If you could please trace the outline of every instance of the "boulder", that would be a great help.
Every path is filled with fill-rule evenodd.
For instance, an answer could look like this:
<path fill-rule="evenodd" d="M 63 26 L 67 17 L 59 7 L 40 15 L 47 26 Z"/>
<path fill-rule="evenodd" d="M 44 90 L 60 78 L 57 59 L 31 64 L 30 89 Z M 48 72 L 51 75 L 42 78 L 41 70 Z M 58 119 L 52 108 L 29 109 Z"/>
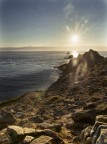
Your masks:
<path fill-rule="evenodd" d="M 7 113 L 9 112 L 5 113 L 4 115 L 1 115 L 0 120 L 0 130 L 1 130 L 5 128 L 9 125 L 11 125 L 15 123 L 16 121 L 16 120 L 13 114 L 11 113 Z"/>
<path fill-rule="evenodd" d="M 23 132 L 23 128 L 18 126 L 8 126 L 7 131 L 8 137 L 9 135 L 10 143 L 12 143 L 13 144 L 21 142 L 23 139 L 24 133 Z"/>
<path fill-rule="evenodd" d="M 81 111 L 79 112 L 73 113 L 71 116 L 74 121 L 74 122 L 81 123 L 89 123 L 94 121 L 95 116 L 93 117 L 91 113 L 88 113 L 88 111 Z M 95 115 L 95 114 L 94 113 L 94 115 Z"/>
<path fill-rule="evenodd" d="M 9 135 L 14 136 L 23 135 L 24 133 L 23 132 L 23 128 L 19 126 L 8 126 L 7 131 L 7 132 Z"/>
<path fill-rule="evenodd" d="M 85 110 L 81 110 L 83 111 L 73 113 L 71 116 L 74 121 L 78 123 L 85 123 L 94 124 L 96 116 L 99 114 L 104 112 L 104 110 L 99 110 L 101 109 L 92 108 L 94 109 Z"/>

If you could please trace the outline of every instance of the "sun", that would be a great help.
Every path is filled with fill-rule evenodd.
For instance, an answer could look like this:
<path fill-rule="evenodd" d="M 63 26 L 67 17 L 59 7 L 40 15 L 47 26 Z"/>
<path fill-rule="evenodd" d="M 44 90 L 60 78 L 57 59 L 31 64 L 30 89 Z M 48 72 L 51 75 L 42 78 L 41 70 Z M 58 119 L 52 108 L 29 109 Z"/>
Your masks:
<path fill-rule="evenodd" d="M 70 41 L 73 43 L 78 43 L 79 39 L 79 38 L 78 34 L 74 34 L 76 35 L 72 35 L 70 38 Z"/>

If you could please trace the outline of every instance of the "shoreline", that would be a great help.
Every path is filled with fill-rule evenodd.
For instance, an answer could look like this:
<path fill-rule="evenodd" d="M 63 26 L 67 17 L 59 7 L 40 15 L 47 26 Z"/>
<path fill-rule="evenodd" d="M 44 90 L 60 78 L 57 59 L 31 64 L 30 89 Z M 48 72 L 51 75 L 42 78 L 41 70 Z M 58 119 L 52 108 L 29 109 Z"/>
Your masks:
<path fill-rule="evenodd" d="M 17 96 L 14 98 L 13 98 L 3 101 L 0 102 L 0 108 L 7 105 L 12 103 L 15 102 L 16 102 L 21 99 L 27 95 L 28 95 L 33 92 L 33 93 L 38 92 L 43 92 L 41 91 L 29 91 L 31 92 L 27 92 L 19 96 Z"/>
<path fill-rule="evenodd" d="M 46 91 L 35 91 L 27 93 L 12 100 L 1 104 L 0 111 L 1 116 L 0 131 L 1 129 L 0 135 L 2 135 L 1 140 L 3 136 L 3 130 L 6 129 L 6 134 L 4 131 L 4 137 L 8 139 L 7 135 L 12 139 L 13 143 L 18 143 L 19 140 L 22 144 L 26 137 L 32 136 L 34 140 L 42 141 L 43 144 L 47 140 L 47 136 L 52 139 L 49 142 L 57 144 L 61 143 L 66 144 L 70 143 L 75 144 L 86 144 L 88 140 L 91 144 L 91 142 L 94 136 L 91 132 L 92 130 L 96 133 L 95 129 L 100 128 L 95 125 L 97 119 L 100 118 L 103 122 L 106 120 L 102 120 L 107 116 L 107 91 L 106 93 L 107 87 L 107 59 L 100 56 L 96 51 L 90 50 L 90 51 L 79 57 L 78 56 L 76 66 L 72 65 L 72 61 L 76 59 L 70 59 L 70 61 L 62 71 L 61 75 L 60 75 L 58 80 L 51 85 Z M 24 132 L 24 138 L 18 140 L 17 137 L 21 138 L 18 130 L 24 131 L 25 128 L 27 131 L 27 136 Z M 88 62 L 85 71 L 84 70 L 84 60 Z M 95 60 L 89 58 L 93 53 Z M 88 135 L 85 139 L 85 133 L 88 133 Z M 98 140 L 99 135 L 97 134 L 96 140 Z M 39 134 L 39 137 L 36 137 L 35 134 Z M 78 67 L 82 65 L 79 69 L 79 74 L 78 72 Z M 11 119 L 7 121 L 6 119 Z M 29 143 L 32 144 L 32 141 Z M 43 139 L 41 138 L 43 135 Z M 107 127 L 107 122 L 106 125 Z"/>
<path fill-rule="evenodd" d="M 5 100 L 5 99 L 9 99 L 14 98 L 20 95 L 24 95 L 22 94 L 33 91 L 46 90 L 52 83 L 56 81 L 59 75 L 57 71 L 53 69 L 54 70 L 47 70 L 40 72 L 31 74 L 23 75 L 15 77 L 9 78 L 2 78 L 2 80 L 0 82 L 1 83 L 0 90 L 1 102 Z"/>

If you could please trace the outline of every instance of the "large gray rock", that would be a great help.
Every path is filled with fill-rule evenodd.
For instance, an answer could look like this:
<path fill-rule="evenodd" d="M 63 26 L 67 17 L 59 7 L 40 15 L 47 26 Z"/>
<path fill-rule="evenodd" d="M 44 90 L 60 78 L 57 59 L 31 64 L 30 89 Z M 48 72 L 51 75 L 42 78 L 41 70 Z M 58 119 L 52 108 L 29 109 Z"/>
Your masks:
<path fill-rule="evenodd" d="M 101 111 L 100 109 L 88 109 L 90 110 L 85 110 L 78 112 L 72 114 L 71 116 L 74 121 L 78 123 L 88 123 L 92 124 L 96 121 L 95 120 L 96 115 L 97 115 L 102 112 Z"/>
<path fill-rule="evenodd" d="M 92 108 L 94 109 L 82 110 L 78 112 L 73 113 L 71 116 L 71 117 L 74 122 L 65 126 L 70 129 L 71 129 L 71 131 L 75 134 L 79 134 L 81 131 L 82 130 L 88 126 L 91 125 L 93 125 L 95 121 L 96 115 L 102 112 L 100 109 Z"/>
<path fill-rule="evenodd" d="M 23 132 L 23 128 L 18 126 L 8 126 L 7 131 L 8 134 L 12 136 L 14 136 L 23 135 L 24 133 Z"/>
<path fill-rule="evenodd" d="M 5 128 L 9 125 L 11 125 L 15 123 L 16 121 L 16 120 L 13 114 L 12 113 L 8 113 L 6 112 L 5 114 L 0 116 L 0 130 L 4 129 Z"/>

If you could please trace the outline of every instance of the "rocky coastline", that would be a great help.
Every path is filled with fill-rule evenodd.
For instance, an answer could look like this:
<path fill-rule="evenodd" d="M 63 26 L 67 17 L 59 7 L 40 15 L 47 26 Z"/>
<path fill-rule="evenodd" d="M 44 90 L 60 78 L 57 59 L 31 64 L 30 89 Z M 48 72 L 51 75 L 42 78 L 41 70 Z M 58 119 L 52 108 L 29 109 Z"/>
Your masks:
<path fill-rule="evenodd" d="M 80 55 L 76 58 L 71 57 L 71 58 L 68 64 L 64 64 L 57 67 L 61 72 L 58 80 L 54 83 L 45 91 L 39 91 L 31 92 L 12 100 L 0 103 L 0 144 L 106 144 L 107 142 L 107 58 L 100 56 L 95 50 L 90 50 L 82 55 Z"/>

